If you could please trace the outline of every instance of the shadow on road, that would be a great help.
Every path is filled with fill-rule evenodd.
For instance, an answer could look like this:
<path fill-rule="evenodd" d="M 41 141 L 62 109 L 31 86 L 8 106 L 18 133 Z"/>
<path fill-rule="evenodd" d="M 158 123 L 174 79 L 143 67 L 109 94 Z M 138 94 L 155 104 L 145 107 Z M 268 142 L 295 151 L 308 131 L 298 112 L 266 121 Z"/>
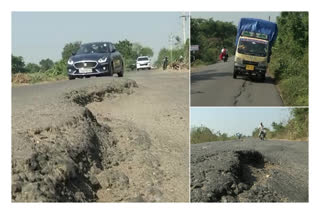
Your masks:
<path fill-rule="evenodd" d="M 193 84 L 199 81 L 206 80 L 216 80 L 217 77 L 221 77 L 230 76 L 231 78 L 232 74 L 233 73 L 225 72 L 216 72 L 216 70 L 203 70 L 205 71 L 197 72 L 196 74 L 192 74 L 191 72 L 191 84 Z"/>
<path fill-rule="evenodd" d="M 275 85 L 275 79 L 271 77 L 267 76 L 265 79 L 265 81 L 262 81 L 256 78 L 251 78 L 247 76 L 238 76 L 237 79 L 245 80 L 248 81 L 261 84 L 270 84 Z"/>

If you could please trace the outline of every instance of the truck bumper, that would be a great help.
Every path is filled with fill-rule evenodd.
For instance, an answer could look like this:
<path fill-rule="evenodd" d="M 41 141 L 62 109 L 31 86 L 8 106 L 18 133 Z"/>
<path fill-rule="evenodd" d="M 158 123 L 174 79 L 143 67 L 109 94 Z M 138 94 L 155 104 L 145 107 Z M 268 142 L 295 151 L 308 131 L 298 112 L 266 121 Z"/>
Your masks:
<path fill-rule="evenodd" d="M 247 76 L 254 77 L 252 76 L 263 77 L 264 79 L 266 72 L 266 68 L 260 68 L 256 66 L 255 65 L 254 70 L 247 70 L 245 65 L 242 66 L 236 65 L 234 67 L 234 72 L 235 72 L 237 76 Z"/>

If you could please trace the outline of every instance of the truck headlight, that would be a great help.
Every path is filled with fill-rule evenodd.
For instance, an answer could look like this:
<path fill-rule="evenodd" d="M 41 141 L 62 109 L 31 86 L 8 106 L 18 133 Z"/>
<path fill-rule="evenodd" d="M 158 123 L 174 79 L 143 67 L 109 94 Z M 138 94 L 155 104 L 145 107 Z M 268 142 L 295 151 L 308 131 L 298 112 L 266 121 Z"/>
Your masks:
<path fill-rule="evenodd" d="M 107 57 L 102 57 L 104 58 L 101 58 L 97 61 L 100 63 L 105 63 L 107 61 Z"/>
<path fill-rule="evenodd" d="M 267 62 L 259 62 L 258 65 L 258 67 L 267 67 Z"/>
<path fill-rule="evenodd" d="M 237 64 L 241 64 L 242 65 L 243 64 L 243 60 L 241 58 L 237 57 L 236 59 L 235 57 L 235 63 Z"/>
<path fill-rule="evenodd" d="M 70 65 L 73 65 L 73 60 L 69 59 L 67 63 Z"/>
<path fill-rule="evenodd" d="M 236 57 L 234 61 L 235 64 L 239 65 L 243 65 L 243 60 L 241 58 L 237 57 Z"/>

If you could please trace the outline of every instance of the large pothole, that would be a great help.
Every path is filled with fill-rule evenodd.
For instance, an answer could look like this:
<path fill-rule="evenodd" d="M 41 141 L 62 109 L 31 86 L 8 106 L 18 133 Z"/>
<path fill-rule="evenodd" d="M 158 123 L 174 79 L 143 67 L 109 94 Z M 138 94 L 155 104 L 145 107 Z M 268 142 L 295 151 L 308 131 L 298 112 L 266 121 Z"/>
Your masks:
<path fill-rule="evenodd" d="M 121 131 L 113 130 L 108 124 L 108 120 L 98 122 L 90 110 L 85 107 L 89 103 L 112 98 L 118 94 L 131 94 L 137 85 L 134 81 L 129 80 L 121 84 L 113 83 L 104 87 L 96 87 L 70 91 L 64 95 L 61 101 L 71 106 L 75 104 L 82 106 L 79 114 L 61 125 L 53 127 L 46 127 L 20 132 L 19 137 L 30 145 L 32 153 L 28 159 L 12 158 L 12 201 L 44 201 L 50 202 L 62 201 L 66 202 L 101 201 L 161 201 L 162 193 L 155 187 L 160 181 L 156 177 L 161 178 L 161 171 L 155 157 L 148 150 L 151 144 L 148 134 L 131 126 L 123 125 L 123 130 L 128 128 L 127 136 L 121 135 Z M 133 163 L 140 163 L 139 168 L 149 164 L 149 170 L 145 173 L 141 171 L 140 181 L 132 176 L 138 173 L 129 173 L 128 170 L 132 172 L 135 166 L 125 165 L 134 159 Z M 135 155 L 138 151 L 144 154 L 137 159 Z M 149 187 L 145 181 L 149 181 Z"/>
<path fill-rule="evenodd" d="M 194 202 L 275 202 L 286 201 L 286 198 L 273 191 L 268 188 L 268 179 L 272 171 L 276 166 L 276 165 L 266 161 L 260 152 L 251 150 L 242 150 L 244 151 L 226 152 L 222 152 L 193 160 L 194 162 L 191 171 L 191 201 Z M 220 167 L 216 165 L 220 163 Z"/>

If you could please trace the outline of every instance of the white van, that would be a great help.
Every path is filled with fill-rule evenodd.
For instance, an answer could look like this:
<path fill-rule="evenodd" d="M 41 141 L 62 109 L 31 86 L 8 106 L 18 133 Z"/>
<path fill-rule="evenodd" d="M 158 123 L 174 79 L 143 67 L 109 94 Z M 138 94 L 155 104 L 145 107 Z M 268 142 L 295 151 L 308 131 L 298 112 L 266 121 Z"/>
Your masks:
<path fill-rule="evenodd" d="M 142 69 L 149 69 L 150 71 L 151 67 L 151 61 L 149 57 L 147 56 L 141 56 L 137 58 L 136 63 L 136 68 L 137 70 Z"/>

